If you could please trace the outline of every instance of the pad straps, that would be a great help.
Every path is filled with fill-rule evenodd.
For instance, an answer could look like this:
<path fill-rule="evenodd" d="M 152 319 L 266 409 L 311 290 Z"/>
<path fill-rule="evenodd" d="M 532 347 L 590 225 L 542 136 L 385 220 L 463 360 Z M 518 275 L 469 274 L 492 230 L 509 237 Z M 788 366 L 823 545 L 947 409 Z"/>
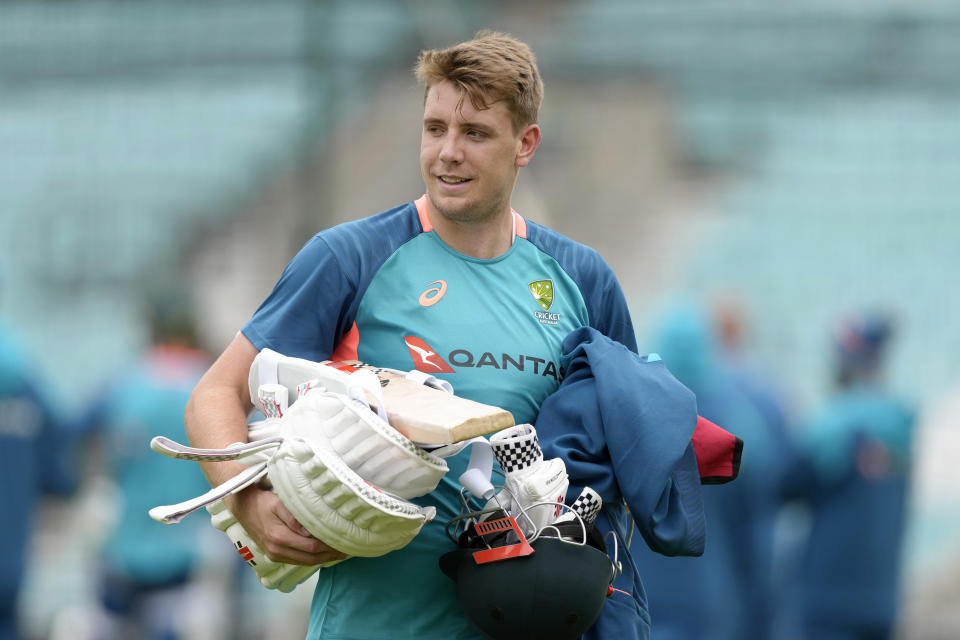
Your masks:
<path fill-rule="evenodd" d="M 207 505 L 215 502 L 231 494 L 236 493 L 260 480 L 267 475 L 268 470 L 266 461 L 247 469 L 200 496 L 174 505 L 160 506 L 150 509 L 149 514 L 151 518 L 164 524 L 175 524 L 179 522 L 187 515 Z"/>

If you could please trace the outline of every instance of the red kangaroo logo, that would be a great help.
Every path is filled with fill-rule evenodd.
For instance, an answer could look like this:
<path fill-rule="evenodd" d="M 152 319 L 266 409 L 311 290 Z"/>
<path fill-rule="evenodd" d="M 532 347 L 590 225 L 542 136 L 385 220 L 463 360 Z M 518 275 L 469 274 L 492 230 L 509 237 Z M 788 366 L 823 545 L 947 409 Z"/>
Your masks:
<path fill-rule="evenodd" d="M 421 339 L 413 336 L 405 336 L 404 339 L 417 370 L 427 373 L 454 373 L 454 370 L 437 354 L 435 350 Z"/>

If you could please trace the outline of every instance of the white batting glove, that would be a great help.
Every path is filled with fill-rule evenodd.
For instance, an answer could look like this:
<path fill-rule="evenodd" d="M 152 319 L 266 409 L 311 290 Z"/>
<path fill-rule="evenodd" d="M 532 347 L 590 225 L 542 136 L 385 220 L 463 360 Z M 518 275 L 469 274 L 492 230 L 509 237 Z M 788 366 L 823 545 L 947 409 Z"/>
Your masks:
<path fill-rule="evenodd" d="M 569 481 L 564 462 L 559 458 L 544 460 L 534 426 L 522 423 L 494 434 L 489 438 L 494 454 L 505 475 L 504 490 L 498 496 L 499 504 L 511 514 L 522 528 L 533 533 L 555 520 L 562 512 Z"/>

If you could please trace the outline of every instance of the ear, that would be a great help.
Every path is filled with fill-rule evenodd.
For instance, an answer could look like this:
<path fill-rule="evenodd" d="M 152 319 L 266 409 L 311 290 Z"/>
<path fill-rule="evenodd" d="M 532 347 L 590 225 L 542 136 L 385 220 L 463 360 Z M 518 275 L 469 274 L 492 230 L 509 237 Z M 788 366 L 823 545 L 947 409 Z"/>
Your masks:
<path fill-rule="evenodd" d="M 524 167 L 530 162 L 541 140 L 541 132 L 538 124 L 530 124 L 525 127 L 521 133 L 519 139 L 519 147 L 516 159 L 516 167 Z"/>

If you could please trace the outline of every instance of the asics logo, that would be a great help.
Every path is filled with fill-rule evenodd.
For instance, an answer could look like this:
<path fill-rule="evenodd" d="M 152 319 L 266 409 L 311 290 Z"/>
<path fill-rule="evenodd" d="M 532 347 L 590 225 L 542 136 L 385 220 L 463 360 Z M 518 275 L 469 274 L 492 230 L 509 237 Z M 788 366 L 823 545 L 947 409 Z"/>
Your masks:
<path fill-rule="evenodd" d="M 415 368 L 420 371 L 428 373 L 452 373 L 453 369 L 426 343 L 421 339 L 411 336 L 405 336 L 404 339 L 406 345 L 415 364 Z"/>
<path fill-rule="evenodd" d="M 422 293 L 419 298 L 419 304 L 424 307 L 429 307 L 437 303 L 444 295 L 447 289 L 447 283 L 443 280 L 437 280 L 432 282 L 428 286 L 429 288 Z"/>

